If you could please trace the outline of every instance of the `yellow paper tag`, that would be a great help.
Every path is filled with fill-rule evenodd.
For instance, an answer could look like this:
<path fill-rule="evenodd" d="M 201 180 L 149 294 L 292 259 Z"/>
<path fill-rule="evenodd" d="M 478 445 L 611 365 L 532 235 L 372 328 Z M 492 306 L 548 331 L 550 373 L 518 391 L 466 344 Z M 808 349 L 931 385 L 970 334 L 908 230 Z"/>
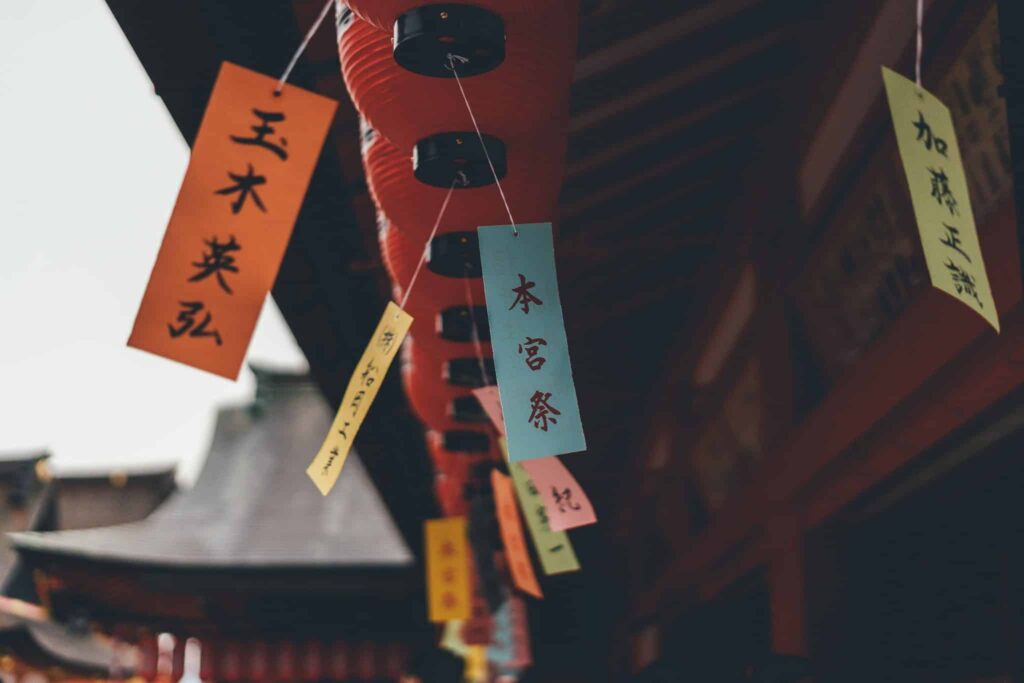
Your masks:
<path fill-rule="evenodd" d="M 513 479 L 517 496 L 545 574 L 550 575 L 578 571 L 580 566 L 572 545 L 566 532 L 551 531 L 544 501 L 523 467 L 520 463 L 509 463 L 509 469 Z M 504 438 L 499 438 L 498 442 L 507 463 L 508 458 L 507 449 Z"/>
<path fill-rule="evenodd" d="M 466 521 L 464 517 L 449 517 L 425 521 L 426 562 L 429 618 L 432 623 L 440 623 L 471 618 L 471 602 Z"/>
<path fill-rule="evenodd" d="M 924 254 L 932 285 L 966 304 L 999 331 L 999 321 L 979 243 L 964 170 L 950 111 L 938 98 L 892 70 L 882 67 L 883 77 L 895 129 L 899 151 L 907 178 Z"/>
<path fill-rule="evenodd" d="M 468 647 L 465 657 L 465 663 L 464 680 L 470 683 L 486 683 L 488 674 L 487 653 L 487 646 L 477 645 L 473 645 Z"/>
<path fill-rule="evenodd" d="M 393 302 L 389 302 L 379 323 L 350 380 L 334 421 L 319 451 L 306 472 L 323 495 L 327 495 L 335 484 L 341 472 L 355 436 L 380 388 L 382 382 L 409 329 L 413 319 Z"/>

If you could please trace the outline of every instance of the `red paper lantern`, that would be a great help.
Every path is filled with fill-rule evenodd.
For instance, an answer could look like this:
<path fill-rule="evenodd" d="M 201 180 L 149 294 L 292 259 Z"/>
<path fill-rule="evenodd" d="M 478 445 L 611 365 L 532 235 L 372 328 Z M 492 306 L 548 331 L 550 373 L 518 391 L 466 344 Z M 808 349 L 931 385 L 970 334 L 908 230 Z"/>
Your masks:
<path fill-rule="evenodd" d="M 462 494 L 462 490 L 465 480 L 456 479 L 453 475 L 442 473 L 436 473 L 434 483 L 436 496 L 444 516 L 458 516 L 465 515 L 467 511 L 467 506 Z"/>
<path fill-rule="evenodd" d="M 472 298 L 476 305 L 484 305 L 484 292 L 481 278 L 454 278 L 436 274 L 424 262 L 404 308 L 415 318 L 420 317 L 434 318 L 442 308 L 455 305 L 466 305 L 467 299 Z M 406 233 L 394 223 L 389 223 L 383 231 L 381 244 L 382 260 L 392 280 L 399 288 L 399 302 L 410 283 L 426 247 L 426 241 Z M 467 297 L 467 282 L 470 291 Z"/>
<path fill-rule="evenodd" d="M 369 131 L 364 139 L 364 164 L 369 190 L 380 211 L 409 234 L 422 235 L 423 240 L 428 235 L 443 205 L 448 190 L 423 183 L 414 178 L 411 157 L 374 131 Z M 542 130 L 527 143 L 508 147 L 508 171 L 500 184 L 517 223 L 547 222 L 553 220 L 564 175 L 566 137 L 564 131 Z M 474 230 L 481 225 L 501 225 L 509 223 L 508 213 L 497 187 L 492 184 L 482 187 L 455 189 L 444 212 L 439 232 L 458 230 Z"/>
<path fill-rule="evenodd" d="M 427 449 L 436 471 L 453 476 L 465 482 L 468 478 L 472 464 L 491 461 L 493 453 L 489 451 L 483 453 L 454 451 L 445 447 L 445 436 L 443 432 L 431 430 L 426 433 Z M 490 430 L 482 429 L 468 430 L 466 431 L 477 431 L 483 434 L 491 435 Z"/>
<path fill-rule="evenodd" d="M 345 0 L 346 4 L 363 20 L 390 34 L 394 24 L 399 15 L 428 4 L 420 0 Z M 485 8 L 497 14 L 502 15 L 510 11 L 517 12 L 534 11 L 548 4 L 551 0 L 522 0 L 513 4 L 502 0 L 474 0 L 473 5 Z"/>
<path fill-rule="evenodd" d="M 566 135 L 568 95 L 575 63 L 578 3 L 570 1 L 533 0 L 529 2 L 491 2 L 491 8 L 505 20 L 506 45 L 504 62 L 491 72 L 460 79 L 482 132 L 497 136 L 509 144 L 529 140 L 541 130 L 552 129 Z M 417 141 L 441 131 L 473 131 L 473 124 L 454 79 L 429 78 L 401 68 L 392 54 L 391 27 L 397 15 L 424 3 L 406 2 L 384 4 L 350 2 L 357 16 L 339 26 L 339 54 L 343 75 L 357 109 L 371 124 L 400 149 L 410 154 Z M 486 6 L 488 2 L 474 2 L 475 6 Z"/>
<path fill-rule="evenodd" d="M 444 375 L 444 363 L 452 358 L 475 358 L 475 350 L 472 344 L 450 344 L 455 347 L 461 347 L 460 352 L 449 356 L 441 349 L 425 347 L 417 338 L 409 336 L 403 351 L 402 381 L 411 409 L 427 428 L 441 431 L 454 430 L 474 430 L 480 428 L 480 424 L 455 420 L 452 411 L 452 404 L 457 398 L 473 396 L 471 388 L 453 386 L 446 381 Z M 489 345 L 480 345 L 485 357 L 490 356 L 491 350 Z"/>

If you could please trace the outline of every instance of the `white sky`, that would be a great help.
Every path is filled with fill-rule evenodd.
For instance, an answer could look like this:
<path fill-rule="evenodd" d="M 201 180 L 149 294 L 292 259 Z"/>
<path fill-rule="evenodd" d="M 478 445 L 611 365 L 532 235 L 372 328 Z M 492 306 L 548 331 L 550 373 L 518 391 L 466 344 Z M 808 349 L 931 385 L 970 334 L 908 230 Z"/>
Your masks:
<path fill-rule="evenodd" d="M 0 5 L 0 312 L 0 451 L 47 448 L 58 471 L 115 467 L 147 467 L 181 461 L 183 479 L 192 479 L 205 454 L 217 405 L 244 401 L 253 395 L 253 379 L 246 369 L 237 384 L 125 346 L 187 163 L 188 149 L 103 0 L 4 0 Z M 307 364 L 275 305 L 269 298 L 250 348 L 249 360 L 303 370 Z"/>

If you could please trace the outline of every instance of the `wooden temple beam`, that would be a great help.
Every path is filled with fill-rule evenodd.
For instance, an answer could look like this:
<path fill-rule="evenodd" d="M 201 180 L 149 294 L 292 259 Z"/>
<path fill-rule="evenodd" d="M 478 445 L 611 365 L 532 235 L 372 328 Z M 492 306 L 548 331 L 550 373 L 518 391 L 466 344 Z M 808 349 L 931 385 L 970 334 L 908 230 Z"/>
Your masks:
<path fill-rule="evenodd" d="M 763 522 L 795 502 L 828 468 L 837 466 L 856 442 L 878 429 L 905 429 L 913 423 L 904 420 L 898 427 L 883 427 L 882 420 L 891 415 L 901 416 L 900 406 L 917 406 L 923 412 L 921 440 L 912 452 L 900 445 L 905 440 L 886 440 L 894 446 L 876 450 L 885 465 L 872 477 L 848 470 L 834 480 L 847 488 L 841 497 L 835 488 L 821 487 L 817 505 L 826 507 L 826 512 L 815 512 L 815 501 L 810 502 L 809 519 L 818 522 L 920 452 L 916 449 L 928 446 L 1024 382 L 1024 367 L 1019 349 L 1024 348 L 1024 322 L 1013 207 L 1007 204 L 983 237 L 994 295 L 1002 310 L 1003 333 L 996 336 L 981 318 L 940 291 L 927 288 L 887 334 L 866 351 L 857 371 L 842 376 L 818 408 L 776 448 L 767 453 L 751 484 L 727 504 L 713 524 L 638 603 L 632 617 L 639 620 L 656 614 L 665 596 L 702 580 L 739 541 L 762 528 Z M 948 403 L 934 398 L 956 395 L 958 412 L 950 413 Z M 935 329 L 936 321 L 942 321 L 940 331 Z"/>
<path fill-rule="evenodd" d="M 668 193 L 616 214 L 609 214 L 594 220 L 560 220 L 560 240 L 582 239 L 599 243 L 613 240 L 624 241 L 635 238 L 638 232 L 637 226 L 646 221 L 656 225 L 668 225 L 669 221 L 681 227 L 688 224 L 703 225 L 722 207 L 721 201 L 713 202 L 714 197 L 709 196 L 703 197 L 706 201 L 695 206 L 688 203 L 696 190 L 689 187 Z M 708 189 L 708 184 L 703 184 L 698 189 Z M 671 220 L 665 217 L 673 213 Z"/>
<path fill-rule="evenodd" d="M 603 269 L 621 259 L 626 260 L 648 257 L 660 259 L 669 258 L 681 251 L 695 247 L 705 247 L 715 243 L 716 236 L 706 231 L 687 233 L 683 222 L 676 220 L 655 226 L 633 237 L 620 240 L 605 240 L 582 233 L 569 240 L 560 241 L 558 247 L 559 259 L 565 262 L 559 272 L 569 279 L 592 270 Z"/>
<path fill-rule="evenodd" d="M 730 175 L 741 161 L 735 157 L 716 156 L 700 167 L 692 166 L 678 168 L 676 173 L 651 174 L 646 183 L 630 186 L 634 190 L 605 197 L 599 202 L 581 206 L 568 213 L 562 211 L 561 216 L 570 225 L 589 232 L 625 235 L 634 235 L 643 230 L 644 225 L 636 221 L 637 217 L 650 216 L 658 209 L 668 208 L 675 204 L 683 214 L 704 215 L 714 207 L 722 207 L 722 195 L 725 191 Z"/>
<path fill-rule="evenodd" d="M 811 220 L 821 211 L 821 203 L 834 180 L 835 172 L 845 157 L 844 153 L 863 133 L 863 124 L 869 117 L 873 108 L 880 104 L 883 85 L 880 73 L 880 65 L 894 65 L 909 51 L 916 27 L 916 10 L 913 4 L 898 0 L 887 0 L 861 45 L 854 62 L 838 92 L 833 98 L 817 128 L 800 164 L 798 190 L 801 211 L 806 219 Z M 936 4 L 936 0 L 923 0 L 926 13 Z"/>
<path fill-rule="evenodd" d="M 759 3 L 763 0 L 718 0 L 717 2 L 691 9 L 669 20 L 632 35 L 624 40 L 620 40 L 578 59 L 573 78 L 578 81 L 593 77 L 670 44 L 675 41 L 703 30 L 717 22 L 727 19 Z"/>
<path fill-rule="evenodd" d="M 735 45 L 705 61 L 696 64 L 685 69 L 674 71 L 669 75 L 627 92 L 618 97 L 605 99 L 602 104 L 572 116 L 568 131 L 572 135 L 612 117 L 641 106 L 661 96 L 684 87 L 702 79 L 714 76 L 717 72 L 787 40 L 794 35 L 794 28 L 788 27 L 765 34 L 760 38 L 739 45 Z"/>
<path fill-rule="evenodd" d="M 772 87 L 771 83 L 760 82 L 750 88 L 741 89 L 722 99 L 716 99 L 684 115 L 657 126 L 642 129 L 635 134 L 601 146 L 588 145 L 586 155 L 570 163 L 565 173 L 567 180 L 611 163 L 645 145 L 656 144 L 661 139 L 684 131 L 700 123 L 713 118 L 717 120 L 735 109 L 737 116 L 749 118 L 749 112 L 740 109 L 750 105 L 750 101 L 762 95 Z"/>
<path fill-rule="evenodd" d="M 719 138 L 708 142 L 686 153 L 633 173 L 622 173 L 615 182 L 607 185 L 596 183 L 572 183 L 563 191 L 563 195 L 580 196 L 576 201 L 561 204 L 561 216 L 566 220 L 618 198 L 637 187 L 650 185 L 652 181 L 678 175 L 692 166 L 698 166 L 700 161 L 707 161 L 721 176 L 721 159 L 716 153 L 737 148 L 736 138 Z M 704 178 L 694 167 L 692 175 Z"/>

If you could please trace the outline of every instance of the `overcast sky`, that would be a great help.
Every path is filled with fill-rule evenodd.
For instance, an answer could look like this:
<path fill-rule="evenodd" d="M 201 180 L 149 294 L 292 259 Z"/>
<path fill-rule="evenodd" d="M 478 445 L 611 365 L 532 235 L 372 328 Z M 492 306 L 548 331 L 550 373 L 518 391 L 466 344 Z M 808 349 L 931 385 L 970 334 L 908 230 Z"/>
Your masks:
<path fill-rule="evenodd" d="M 181 461 L 186 480 L 194 476 L 211 436 L 213 412 L 218 405 L 248 400 L 254 384 L 247 370 L 236 383 L 126 347 L 126 342 L 188 160 L 188 149 L 103 0 L 8 0 L 0 3 L 0 312 L 0 452 L 27 449 L 50 449 L 57 471 L 117 467 L 146 467 Z M 307 365 L 275 305 L 268 299 L 250 349 L 249 360 L 303 370 Z"/>

